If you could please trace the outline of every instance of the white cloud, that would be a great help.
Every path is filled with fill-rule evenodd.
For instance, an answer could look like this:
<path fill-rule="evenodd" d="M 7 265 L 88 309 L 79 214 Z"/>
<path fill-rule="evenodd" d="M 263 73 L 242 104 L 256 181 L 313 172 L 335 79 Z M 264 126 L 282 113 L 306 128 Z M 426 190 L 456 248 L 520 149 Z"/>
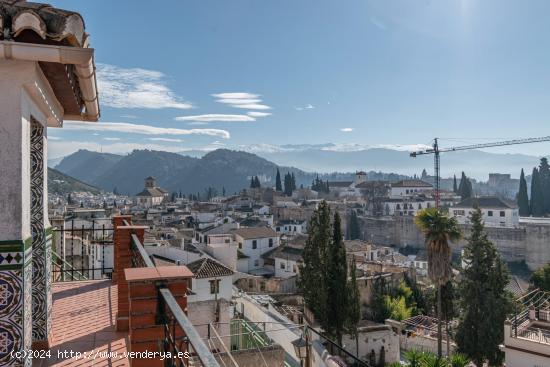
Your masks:
<path fill-rule="evenodd" d="M 350 132 L 354 131 L 354 129 L 349 127 L 345 127 L 347 128 L 341 128 L 340 131 L 345 132 Z"/>
<path fill-rule="evenodd" d="M 188 121 L 209 122 L 213 122 L 217 121 L 224 122 L 246 122 L 255 121 L 255 118 L 247 115 L 227 114 L 204 114 L 202 115 L 180 116 L 175 118 L 175 120 L 180 121 Z"/>
<path fill-rule="evenodd" d="M 188 109 L 193 107 L 191 103 L 185 101 L 177 95 L 167 86 L 164 74 L 160 72 L 138 68 L 132 68 L 128 69 L 106 64 L 97 64 L 97 70 L 98 86 L 100 98 L 100 103 L 106 106 L 117 108 L 134 108 L 157 109 L 165 108 Z"/>
<path fill-rule="evenodd" d="M 251 111 L 246 114 L 253 117 L 265 117 L 271 115 L 271 113 L 265 112 Z"/>
<path fill-rule="evenodd" d="M 310 104 L 307 104 L 307 105 L 299 107 L 295 107 L 296 110 L 300 111 L 304 110 L 313 109 L 316 107 Z"/>
<path fill-rule="evenodd" d="M 254 99 L 260 97 L 260 96 L 261 95 L 244 92 L 231 92 L 227 93 L 224 93 L 212 94 L 213 97 L 221 99 Z"/>
<path fill-rule="evenodd" d="M 59 137 L 55 136 L 48 136 L 47 139 L 50 140 L 56 140 L 54 141 L 63 140 Z"/>
<path fill-rule="evenodd" d="M 108 141 L 118 141 L 122 140 L 120 138 L 112 137 L 111 137 L 102 138 L 105 140 Z"/>
<path fill-rule="evenodd" d="M 148 138 L 148 140 L 153 141 L 167 142 L 172 143 L 181 143 L 185 141 L 183 139 L 167 138 Z"/>
<path fill-rule="evenodd" d="M 213 97 L 217 98 L 217 102 L 224 104 L 230 105 L 231 107 L 238 108 L 254 110 L 267 110 L 272 108 L 267 105 L 261 103 L 262 101 L 259 94 L 254 94 L 246 92 L 230 92 L 226 93 L 211 94 Z"/>
<path fill-rule="evenodd" d="M 228 131 L 219 129 L 189 129 L 167 128 L 136 124 L 117 122 L 109 122 L 93 123 L 73 121 L 67 121 L 64 125 L 65 130 L 101 131 L 107 131 L 111 132 L 135 134 L 150 135 L 203 135 L 216 136 L 225 139 L 230 139 L 230 134 Z"/>
<path fill-rule="evenodd" d="M 63 157 L 82 149 L 107 153 L 121 154 L 125 154 L 137 149 L 144 149 L 173 152 L 178 152 L 182 150 L 180 146 L 174 145 L 149 144 L 131 143 L 114 143 L 110 144 L 108 143 L 102 144 L 97 142 L 75 141 L 62 141 L 48 144 L 48 156 L 54 158 Z"/>

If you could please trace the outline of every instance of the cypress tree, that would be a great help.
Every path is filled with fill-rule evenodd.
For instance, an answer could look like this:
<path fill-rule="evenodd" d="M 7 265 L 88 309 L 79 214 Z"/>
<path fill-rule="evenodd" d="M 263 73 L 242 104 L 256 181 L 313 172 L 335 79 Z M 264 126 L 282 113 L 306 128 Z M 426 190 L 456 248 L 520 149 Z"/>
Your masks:
<path fill-rule="evenodd" d="M 544 215 L 544 199 L 542 189 L 542 183 L 541 183 L 538 169 L 535 167 L 533 170 L 531 184 L 531 195 L 530 202 L 531 214 L 536 217 L 540 217 Z"/>
<path fill-rule="evenodd" d="M 348 233 L 350 241 L 351 240 L 359 239 L 360 238 L 360 234 L 359 223 L 356 211 L 352 209 L 349 222 L 349 228 Z"/>
<path fill-rule="evenodd" d="M 470 181 L 463 171 L 462 173 L 461 180 L 458 188 L 458 192 L 460 195 L 462 200 L 472 197 L 472 185 Z"/>
<path fill-rule="evenodd" d="M 453 178 L 453 192 L 456 193 L 457 193 L 458 190 L 457 183 L 456 175 L 454 175 Z"/>
<path fill-rule="evenodd" d="M 251 179 L 250 184 L 250 188 L 254 188 L 255 186 L 255 176 L 252 176 Z"/>
<path fill-rule="evenodd" d="M 331 222 L 329 205 L 323 200 L 314 211 L 308 225 L 308 237 L 305 244 L 302 256 L 303 263 L 300 267 L 300 276 L 298 280 L 298 285 L 302 292 L 305 304 L 319 322 L 324 330 L 329 330 L 327 323 L 327 319 L 328 315 L 327 310 L 328 294 L 327 289 L 327 256 L 329 245 L 331 241 Z"/>
<path fill-rule="evenodd" d="M 488 361 L 491 366 L 502 363 L 503 353 L 498 349 L 504 338 L 502 325 L 511 309 L 511 299 L 509 294 L 505 289 L 509 280 L 508 272 L 493 243 L 488 239 L 484 229 L 481 210 L 477 207 L 470 219 L 472 226 L 471 234 L 464 249 L 464 261 L 467 265 L 464 269 L 459 291 L 460 295 L 459 300 L 462 311 L 455 338 L 460 351 L 468 355 L 478 367 L 482 367 L 484 362 Z"/>
<path fill-rule="evenodd" d="M 355 257 L 353 257 L 350 264 L 350 279 L 348 283 L 347 300 L 347 306 L 346 308 L 347 312 L 346 329 L 349 335 L 353 338 L 355 338 L 356 344 L 356 352 L 358 355 L 358 325 L 361 319 L 361 312 L 360 295 L 357 282 L 357 271 Z"/>
<path fill-rule="evenodd" d="M 542 194 L 543 200 L 544 214 L 550 214 L 550 166 L 548 162 L 547 158 L 543 157 L 540 161 L 539 170 L 539 176 L 541 184 Z"/>
<path fill-rule="evenodd" d="M 291 186 L 293 191 L 296 190 L 296 182 L 295 175 L 293 172 L 291 175 Z"/>
<path fill-rule="evenodd" d="M 519 190 L 517 198 L 517 202 L 519 209 L 519 215 L 524 217 L 530 215 L 530 210 L 528 194 L 527 189 L 527 184 L 525 179 L 524 170 L 521 170 Z"/>
<path fill-rule="evenodd" d="M 334 216 L 332 241 L 329 242 L 328 256 L 327 260 L 328 266 L 326 270 L 327 274 L 327 289 L 328 295 L 327 314 L 328 318 L 327 323 L 328 328 L 326 331 L 335 338 L 339 345 L 342 345 L 342 339 L 347 313 L 342 311 L 346 309 L 347 303 L 347 259 L 345 247 L 343 241 L 343 236 L 341 226 L 341 220 L 337 211 Z"/>
<path fill-rule="evenodd" d="M 280 191 L 284 190 L 282 188 L 280 172 L 278 168 L 277 167 L 276 180 L 276 191 L 282 192 Z"/>

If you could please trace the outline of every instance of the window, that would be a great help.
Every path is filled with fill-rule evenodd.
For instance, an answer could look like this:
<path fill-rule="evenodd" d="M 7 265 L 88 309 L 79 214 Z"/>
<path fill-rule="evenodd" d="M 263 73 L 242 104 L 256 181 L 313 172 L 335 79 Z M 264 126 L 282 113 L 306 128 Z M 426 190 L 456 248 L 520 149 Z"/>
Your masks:
<path fill-rule="evenodd" d="M 493 211 L 488 211 L 488 216 L 491 217 L 493 216 Z"/>
<path fill-rule="evenodd" d="M 269 247 L 273 247 L 273 240 L 271 237 L 269 240 Z"/>
<path fill-rule="evenodd" d="M 242 242 L 239 242 L 238 245 L 239 249 L 242 249 Z"/>
<path fill-rule="evenodd" d="M 253 240 L 252 243 L 252 249 L 257 249 L 257 240 Z"/>
<path fill-rule="evenodd" d="M 214 280 L 211 280 L 209 281 L 210 285 L 210 292 L 211 294 L 215 294 L 219 293 L 219 290 L 220 280 L 218 279 Z"/>
<path fill-rule="evenodd" d="M 285 269 L 286 267 L 285 263 L 283 262 L 281 262 L 280 265 L 280 269 Z"/>
<path fill-rule="evenodd" d="M 505 217 L 505 211 L 500 211 L 500 217 Z"/>
<path fill-rule="evenodd" d="M 254 266 L 257 267 L 259 266 L 259 260 L 257 259 L 255 260 L 254 261 Z"/>

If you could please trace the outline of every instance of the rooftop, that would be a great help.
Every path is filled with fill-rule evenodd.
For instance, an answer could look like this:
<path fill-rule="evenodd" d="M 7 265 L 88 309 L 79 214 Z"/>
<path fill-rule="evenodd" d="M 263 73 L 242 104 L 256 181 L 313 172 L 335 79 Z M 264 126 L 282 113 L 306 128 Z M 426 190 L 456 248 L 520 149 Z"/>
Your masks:
<path fill-rule="evenodd" d="M 507 203 L 498 197 L 488 196 L 485 197 L 475 197 L 466 199 L 455 205 L 454 204 L 454 208 L 473 208 L 476 204 L 481 208 L 509 209 L 515 208 L 513 206 Z"/>
<path fill-rule="evenodd" d="M 98 359 L 78 360 L 68 358 L 58 358 L 58 351 L 89 352 L 93 351 L 118 353 L 120 355 L 127 351 L 128 341 L 126 332 L 115 332 L 115 318 L 117 311 L 117 286 L 112 284 L 111 280 L 100 280 L 98 281 L 82 281 L 58 283 L 52 283 L 53 310 L 52 315 L 53 339 L 50 348 L 52 357 L 48 359 L 35 360 L 33 366 L 77 366 L 81 367 L 94 366 L 129 366 L 129 362 L 123 358 L 117 359 L 115 364 L 111 363 L 115 360 L 102 357 L 98 353 Z"/>
<path fill-rule="evenodd" d="M 254 227 L 252 228 L 240 228 L 233 231 L 233 233 L 245 239 L 265 238 L 268 237 L 277 237 L 277 233 L 271 228 L 267 227 Z"/>
<path fill-rule="evenodd" d="M 208 258 L 203 258 L 187 264 L 187 267 L 194 273 L 194 277 L 198 279 L 211 278 L 229 276 L 233 276 L 233 271 L 224 265 L 212 259 Z"/>
<path fill-rule="evenodd" d="M 433 187 L 432 185 L 424 181 L 420 180 L 403 180 L 391 184 L 392 187 L 422 187 L 429 188 Z"/>

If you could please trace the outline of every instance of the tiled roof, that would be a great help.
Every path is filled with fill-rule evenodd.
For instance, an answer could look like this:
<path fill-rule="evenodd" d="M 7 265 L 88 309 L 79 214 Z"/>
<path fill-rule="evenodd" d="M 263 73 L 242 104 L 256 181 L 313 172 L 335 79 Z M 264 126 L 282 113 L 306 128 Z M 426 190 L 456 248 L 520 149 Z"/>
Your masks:
<path fill-rule="evenodd" d="M 270 257 L 273 258 L 277 258 L 290 260 L 297 261 L 302 261 L 302 257 L 303 249 L 289 246 L 283 246 L 285 247 L 280 247 L 278 248 L 272 253 Z"/>
<path fill-rule="evenodd" d="M 164 195 L 164 193 L 160 190 L 156 188 L 152 188 L 148 187 L 146 188 L 144 188 L 144 190 L 136 195 L 136 196 L 141 197 L 149 197 L 147 196 L 154 197 L 163 197 Z"/>
<path fill-rule="evenodd" d="M 277 237 L 277 233 L 271 228 L 267 227 L 253 227 L 251 228 L 240 228 L 232 231 L 237 235 L 245 239 L 265 238 L 268 237 Z"/>
<path fill-rule="evenodd" d="M 473 208 L 476 204 L 481 208 L 493 208 L 510 209 L 515 207 L 505 202 L 501 198 L 495 197 L 487 196 L 489 197 L 475 197 L 466 199 L 455 205 L 454 204 L 454 208 Z"/>
<path fill-rule="evenodd" d="M 70 11 L 55 8 L 48 4 L 37 3 L 20 0 L 4 0 L 0 2 L 0 24 L 2 27 L 2 33 L 0 39 L 22 36 L 24 30 L 31 30 L 35 33 L 43 40 L 42 43 L 59 43 L 65 45 L 79 47 L 87 47 L 87 35 L 84 29 L 84 22 L 80 14 Z"/>
<path fill-rule="evenodd" d="M 224 265 L 212 259 L 208 258 L 203 258 L 187 264 L 187 267 L 194 273 L 194 277 L 198 279 L 220 277 L 233 275 L 233 271 Z"/>
<path fill-rule="evenodd" d="M 420 180 L 403 180 L 395 183 L 391 184 L 392 187 L 424 187 L 429 188 L 433 187 L 432 185 L 424 181 Z"/>

